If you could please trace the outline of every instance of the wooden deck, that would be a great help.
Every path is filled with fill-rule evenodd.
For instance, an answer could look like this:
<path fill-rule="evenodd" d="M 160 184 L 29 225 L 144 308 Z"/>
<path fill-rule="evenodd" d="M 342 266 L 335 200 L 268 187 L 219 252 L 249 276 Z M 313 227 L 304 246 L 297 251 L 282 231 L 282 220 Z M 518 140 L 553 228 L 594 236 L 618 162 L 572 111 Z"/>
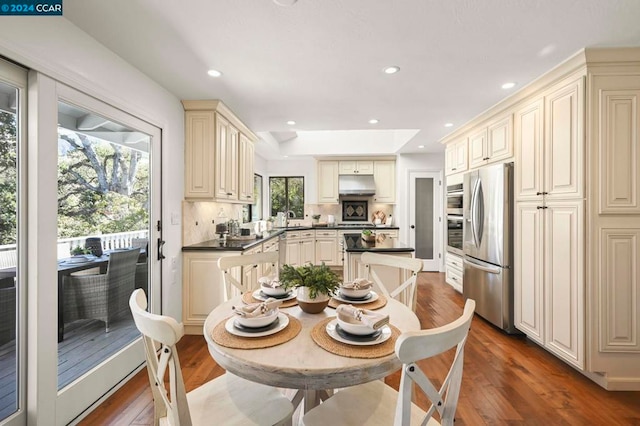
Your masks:
<path fill-rule="evenodd" d="M 63 388 L 115 353 L 140 335 L 134 324 L 130 312 L 111 323 L 109 333 L 105 333 L 104 323 L 96 320 L 79 320 L 65 326 L 65 340 L 58 344 L 58 390 Z M 15 411 L 17 406 L 16 389 L 16 370 L 15 341 L 11 341 L 0 347 L 0 420 Z"/>

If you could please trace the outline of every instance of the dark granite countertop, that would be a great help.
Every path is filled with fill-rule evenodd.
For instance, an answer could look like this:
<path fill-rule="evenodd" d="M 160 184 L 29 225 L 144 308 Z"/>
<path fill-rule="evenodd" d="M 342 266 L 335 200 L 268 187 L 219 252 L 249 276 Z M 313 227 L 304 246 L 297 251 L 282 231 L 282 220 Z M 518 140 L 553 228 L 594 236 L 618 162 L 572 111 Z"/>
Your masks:
<path fill-rule="evenodd" d="M 322 230 L 330 229 L 335 230 L 351 230 L 370 229 L 379 231 L 388 230 L 398 230 L 398 227 L 392 227 L 380 226 L 376 227 L 372 225 L 352 226 L 340 226 L 336 225 L 331 227 L 297 226 L 291 226 L 287 228 L 279 228 L 263 233 L 263 237 L 250 240 L 231 240 L 223 241 L 215 239 L 202 242 L 183 247 L 181 251 L 242 251 L 247 250 L 270 239 L 278 236 L 286 231 L 305 230 L 317 229 Z M 397 250 L 385 250 L 388 251 L 413 251 L 413 249 L 409 250 Z"/>
<path fill-rule="evenodd" d="M 344 235 L 345 249 L 346 252 L 363 252 L 367 251 L 382 252 L 413 252 L 414 248 L 410 247 L 403 243 L 397 238 L 389 237 L 382 235 L 378 235 L 375 240 L 376 241 L 367 242 L 363 240 L 360 233 L 349 233 Z"/>

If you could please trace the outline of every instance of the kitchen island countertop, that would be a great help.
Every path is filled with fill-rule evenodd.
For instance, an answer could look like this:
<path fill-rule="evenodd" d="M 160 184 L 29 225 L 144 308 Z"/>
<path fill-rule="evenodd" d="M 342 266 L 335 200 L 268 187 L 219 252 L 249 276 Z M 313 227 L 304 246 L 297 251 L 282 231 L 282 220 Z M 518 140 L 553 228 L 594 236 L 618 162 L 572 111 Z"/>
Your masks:
<path fill-rule="evenodd" d="M 344 235 L 344 248 L 346 252 L 363 252 L 367 251 L 378 252 L 415 252 L 414 248 L 409 246 L 404 243 L 400 242 L 398 238 L 388 237 L 385 234 L 376 236 L 375 240 L 370 242 L 364 241 L 361 236 L 361 233 L 349 233 Z"/>

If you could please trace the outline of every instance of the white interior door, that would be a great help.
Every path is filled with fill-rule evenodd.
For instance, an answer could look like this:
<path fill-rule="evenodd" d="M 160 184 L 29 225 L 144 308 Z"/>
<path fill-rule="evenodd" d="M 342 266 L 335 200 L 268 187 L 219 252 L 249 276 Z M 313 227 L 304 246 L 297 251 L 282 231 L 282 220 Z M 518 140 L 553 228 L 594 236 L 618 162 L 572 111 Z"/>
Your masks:
<path fill-rule="evenodd" d="M 441 200 L 442 196 L 442 180 L 440 172 L 417 171 L 409 171 L 409 237 L 411 246 L 415 248 L 415 257 L 423 260 L 423 271 L 442 271 L 442 237 L 443 229 Z"/>

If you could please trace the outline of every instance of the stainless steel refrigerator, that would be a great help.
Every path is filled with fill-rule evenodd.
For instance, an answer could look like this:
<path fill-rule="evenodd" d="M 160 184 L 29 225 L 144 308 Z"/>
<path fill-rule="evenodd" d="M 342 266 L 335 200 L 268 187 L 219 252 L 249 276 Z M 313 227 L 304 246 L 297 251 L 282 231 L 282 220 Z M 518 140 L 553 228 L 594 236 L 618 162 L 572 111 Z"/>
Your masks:
<path fill-rule="evenodd" d="M 464 178 L 463 213 L 463 242 L 464 264 L 463 291 L 464 297 L 474 299 L 476 303 L 476 313 L 507 332 L 516 333 L 514 325 L 513 290 L 513 163 L 505 163 L 482 168 L 465 174 Z"/>

